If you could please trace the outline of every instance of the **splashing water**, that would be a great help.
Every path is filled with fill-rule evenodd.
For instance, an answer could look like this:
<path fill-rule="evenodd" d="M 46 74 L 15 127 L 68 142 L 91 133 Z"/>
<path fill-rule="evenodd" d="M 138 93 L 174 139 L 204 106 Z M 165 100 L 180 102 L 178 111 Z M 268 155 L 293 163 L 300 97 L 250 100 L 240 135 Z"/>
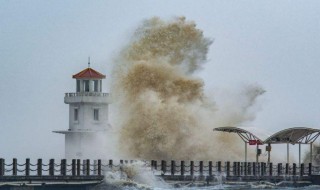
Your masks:
<path fill-rule="evenodd" d="M 105 176 L 105 183 L 95 187 L 94 190 L 170 190 L 174 189 L 179 190 L 217 190 L 228 189 L 232 190 L 249 189 L 269 189 L 288 190 L 292 189 L 311 190 L 319 189 L 319 186 L 315 185 L 308 186 L 302 187 L 289 187 L 294 185 L 293 181 L 285 181 L 277 183 L 272 183 L 267 181 L 245 182 L 238 181 L 228 182 L 224 181 L 225 174 L 221 173 L 215 173 L 216 182 L 210 182 L 210 185 L 207 186 L 205 182 L 185 181 L 174 182 L 167 183 L 159 178 L 155 176 L 151 168 L 147 166 L 144 162 L 135 162 L 135 163 L 123 165 L 122 166 L 121 170 L 107 171 L 104 176 Z M 285 188 L 282 183 L 288 184 Z"/>
<path fill-rule="evenodd" d="M 122 51 L 116 62 L 113 74 L 113 83 L 112 87 L 114 103 L 119 109 L 119 121 L 116 125 L 120 130 L 120 148 L 125 156 L 135 159 L 164 159 L 187 160 L 208 160 L 221 159 L 227 156 L 231 160 L 239 158 L 241 152 L 237 144 L 242 144 L 240 138 L 235 138 L 231 135 L 213 133 L 212 128 L 217 127 L 240 124 L 254 119 L 254 111 L 250 110 L 254 105 L 257 98 L 265 92 L 260 86 L 250 86 L 244 89 L 244 93 L 238 98 L 241 103 L 233 105 L 231 110 L 222 109 L 210 98 L 204 94 L 204 84 L 202 80 L 193 76 L 194 72 L 200 69 L 202 65 L 206 62 L 207 52 L 212 41 L 204 36 L 202 31 L 196 28 L 196 24 L 187 20 L 183 17 L 168 21 L 164 21 L 158 18 L 154 18 L 144 21 L 134 34 L 131 41 Z"/>
<path fill-rule="evenodd" d="M 144 162 L 139 161 L 129 164 L 121 165 L 119 169 L 106 171 L 104 175 L 105 177 L 105 183 L 97 187 L 96 189 L 152 189 L 157 188 L 168 189 L 172 186 L 169 185 L 160 178 L 155 176 L 151 168 L 147 166 Z"/>

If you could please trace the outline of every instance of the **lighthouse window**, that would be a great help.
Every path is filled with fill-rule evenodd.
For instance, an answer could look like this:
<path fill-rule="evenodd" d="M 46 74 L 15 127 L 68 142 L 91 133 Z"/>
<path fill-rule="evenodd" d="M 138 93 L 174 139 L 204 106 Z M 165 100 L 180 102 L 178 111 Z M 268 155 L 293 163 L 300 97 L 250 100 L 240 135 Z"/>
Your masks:
<path fill-rule="evenodd" d="M 74 121 L 78 121 L 78 109 L 76 109 L 78 108 L 74 109 Z"/>
<path fill-rule="evenodd" d="M 80 92 L 80 80 L 77 80 L 76 89 L 77 92 Z"/>
<path fill-rule="evenodd" d="M 99 120 L 99 109 L 94 109 L 94 120 L 97 121 Z"/>
<path fill-rule="evenodd" d="M 98 80 L 94 80 L 93 83 L 94 81 L 94 91 L 97 92 L 99 91 L 98 86 Z"/>
<path fill-rule="evenodd" d="M 85 80 L 83 81 L 84 83 L 84 90 L 85 92 L 89 92 L 89 80 Z"/>

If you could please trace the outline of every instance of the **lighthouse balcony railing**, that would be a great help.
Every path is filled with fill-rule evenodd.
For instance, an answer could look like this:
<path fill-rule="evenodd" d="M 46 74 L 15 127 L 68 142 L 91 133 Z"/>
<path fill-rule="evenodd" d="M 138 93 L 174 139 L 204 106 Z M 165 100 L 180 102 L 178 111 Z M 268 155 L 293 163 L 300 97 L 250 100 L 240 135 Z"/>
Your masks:
<path fill-rule="evenodd" d="M 109 95 L 109 93 L 95 92 L 77 92 L 75 93 L 65 93 L 65 97 L 75 97 L 84 96 L 88 96 L 103 97 L 108 97 Z"/>

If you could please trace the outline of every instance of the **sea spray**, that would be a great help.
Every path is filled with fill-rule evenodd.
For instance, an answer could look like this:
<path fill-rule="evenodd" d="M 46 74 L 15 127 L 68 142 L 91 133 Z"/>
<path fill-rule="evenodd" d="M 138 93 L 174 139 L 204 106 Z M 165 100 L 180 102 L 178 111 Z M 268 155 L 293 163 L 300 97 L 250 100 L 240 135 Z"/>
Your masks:
<path fill-rule="evenodd" d="M 150 166 L 149 166 L 145 163 L 141 161 L 137 161 L 139 162 L 132 162 L 134 163 L 120 165 L 120 169 L 106 171 L 104 175 L 105 177 L 105 182 L 106 183 L 101 186 L 112 188 L 121 189 L 127 189 L 129 188 L 134 189 L 138 189 L 142 190 L 143 189 L 164 188 L 168 189 L 172 187 L 169 185 L 160 178 L 155 176 Z"/>
<path fill-rule="evenodd" d="M 112 89 L 114 104 L 118 110 L 118 120 L 114 125 L 120 132 L 120 149 L 124 155 L 132 159 L 203 160 L 234 160 L 239 159 L 243 151 L 241 139 L 233 135 L 220 133 L 213 133 L 212 128 L 231 125 L 239 125 L 254 118 L 255 112 L 251 110 L 257 99 L 264 91 L 260 86 L 252 86 L 244 88 L 244 92 L 238 100 L 242 103 L 236 104 L 228 110 L 220 108 L 213 98 L 204 94 L 204 82 L 192 74 L 201 69 L 203 64 L 207 62 L 207 54 L 212 41 L 204 36 L 202 31 L 196 27 L 195 23 L 180 17 L 167 22 L 157 18 L 148 19 L 135 31 L 131 41 L 122 51 L 115 63 Z"/>

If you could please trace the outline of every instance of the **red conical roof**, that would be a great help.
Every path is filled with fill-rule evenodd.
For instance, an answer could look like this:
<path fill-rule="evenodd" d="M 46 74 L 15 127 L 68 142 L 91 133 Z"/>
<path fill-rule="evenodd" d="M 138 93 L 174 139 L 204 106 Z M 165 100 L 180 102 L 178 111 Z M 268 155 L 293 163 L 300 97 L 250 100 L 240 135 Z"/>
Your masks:
<path fill-rule="evenodd" d="M 80 79 L 86 78 L 90 79 L 92 78 L 95 79 L 104 79 L 106 76 L 91 68 L 87 68 L 78 73 L 72 76 L 74 77 L 71 78 Z"/>

